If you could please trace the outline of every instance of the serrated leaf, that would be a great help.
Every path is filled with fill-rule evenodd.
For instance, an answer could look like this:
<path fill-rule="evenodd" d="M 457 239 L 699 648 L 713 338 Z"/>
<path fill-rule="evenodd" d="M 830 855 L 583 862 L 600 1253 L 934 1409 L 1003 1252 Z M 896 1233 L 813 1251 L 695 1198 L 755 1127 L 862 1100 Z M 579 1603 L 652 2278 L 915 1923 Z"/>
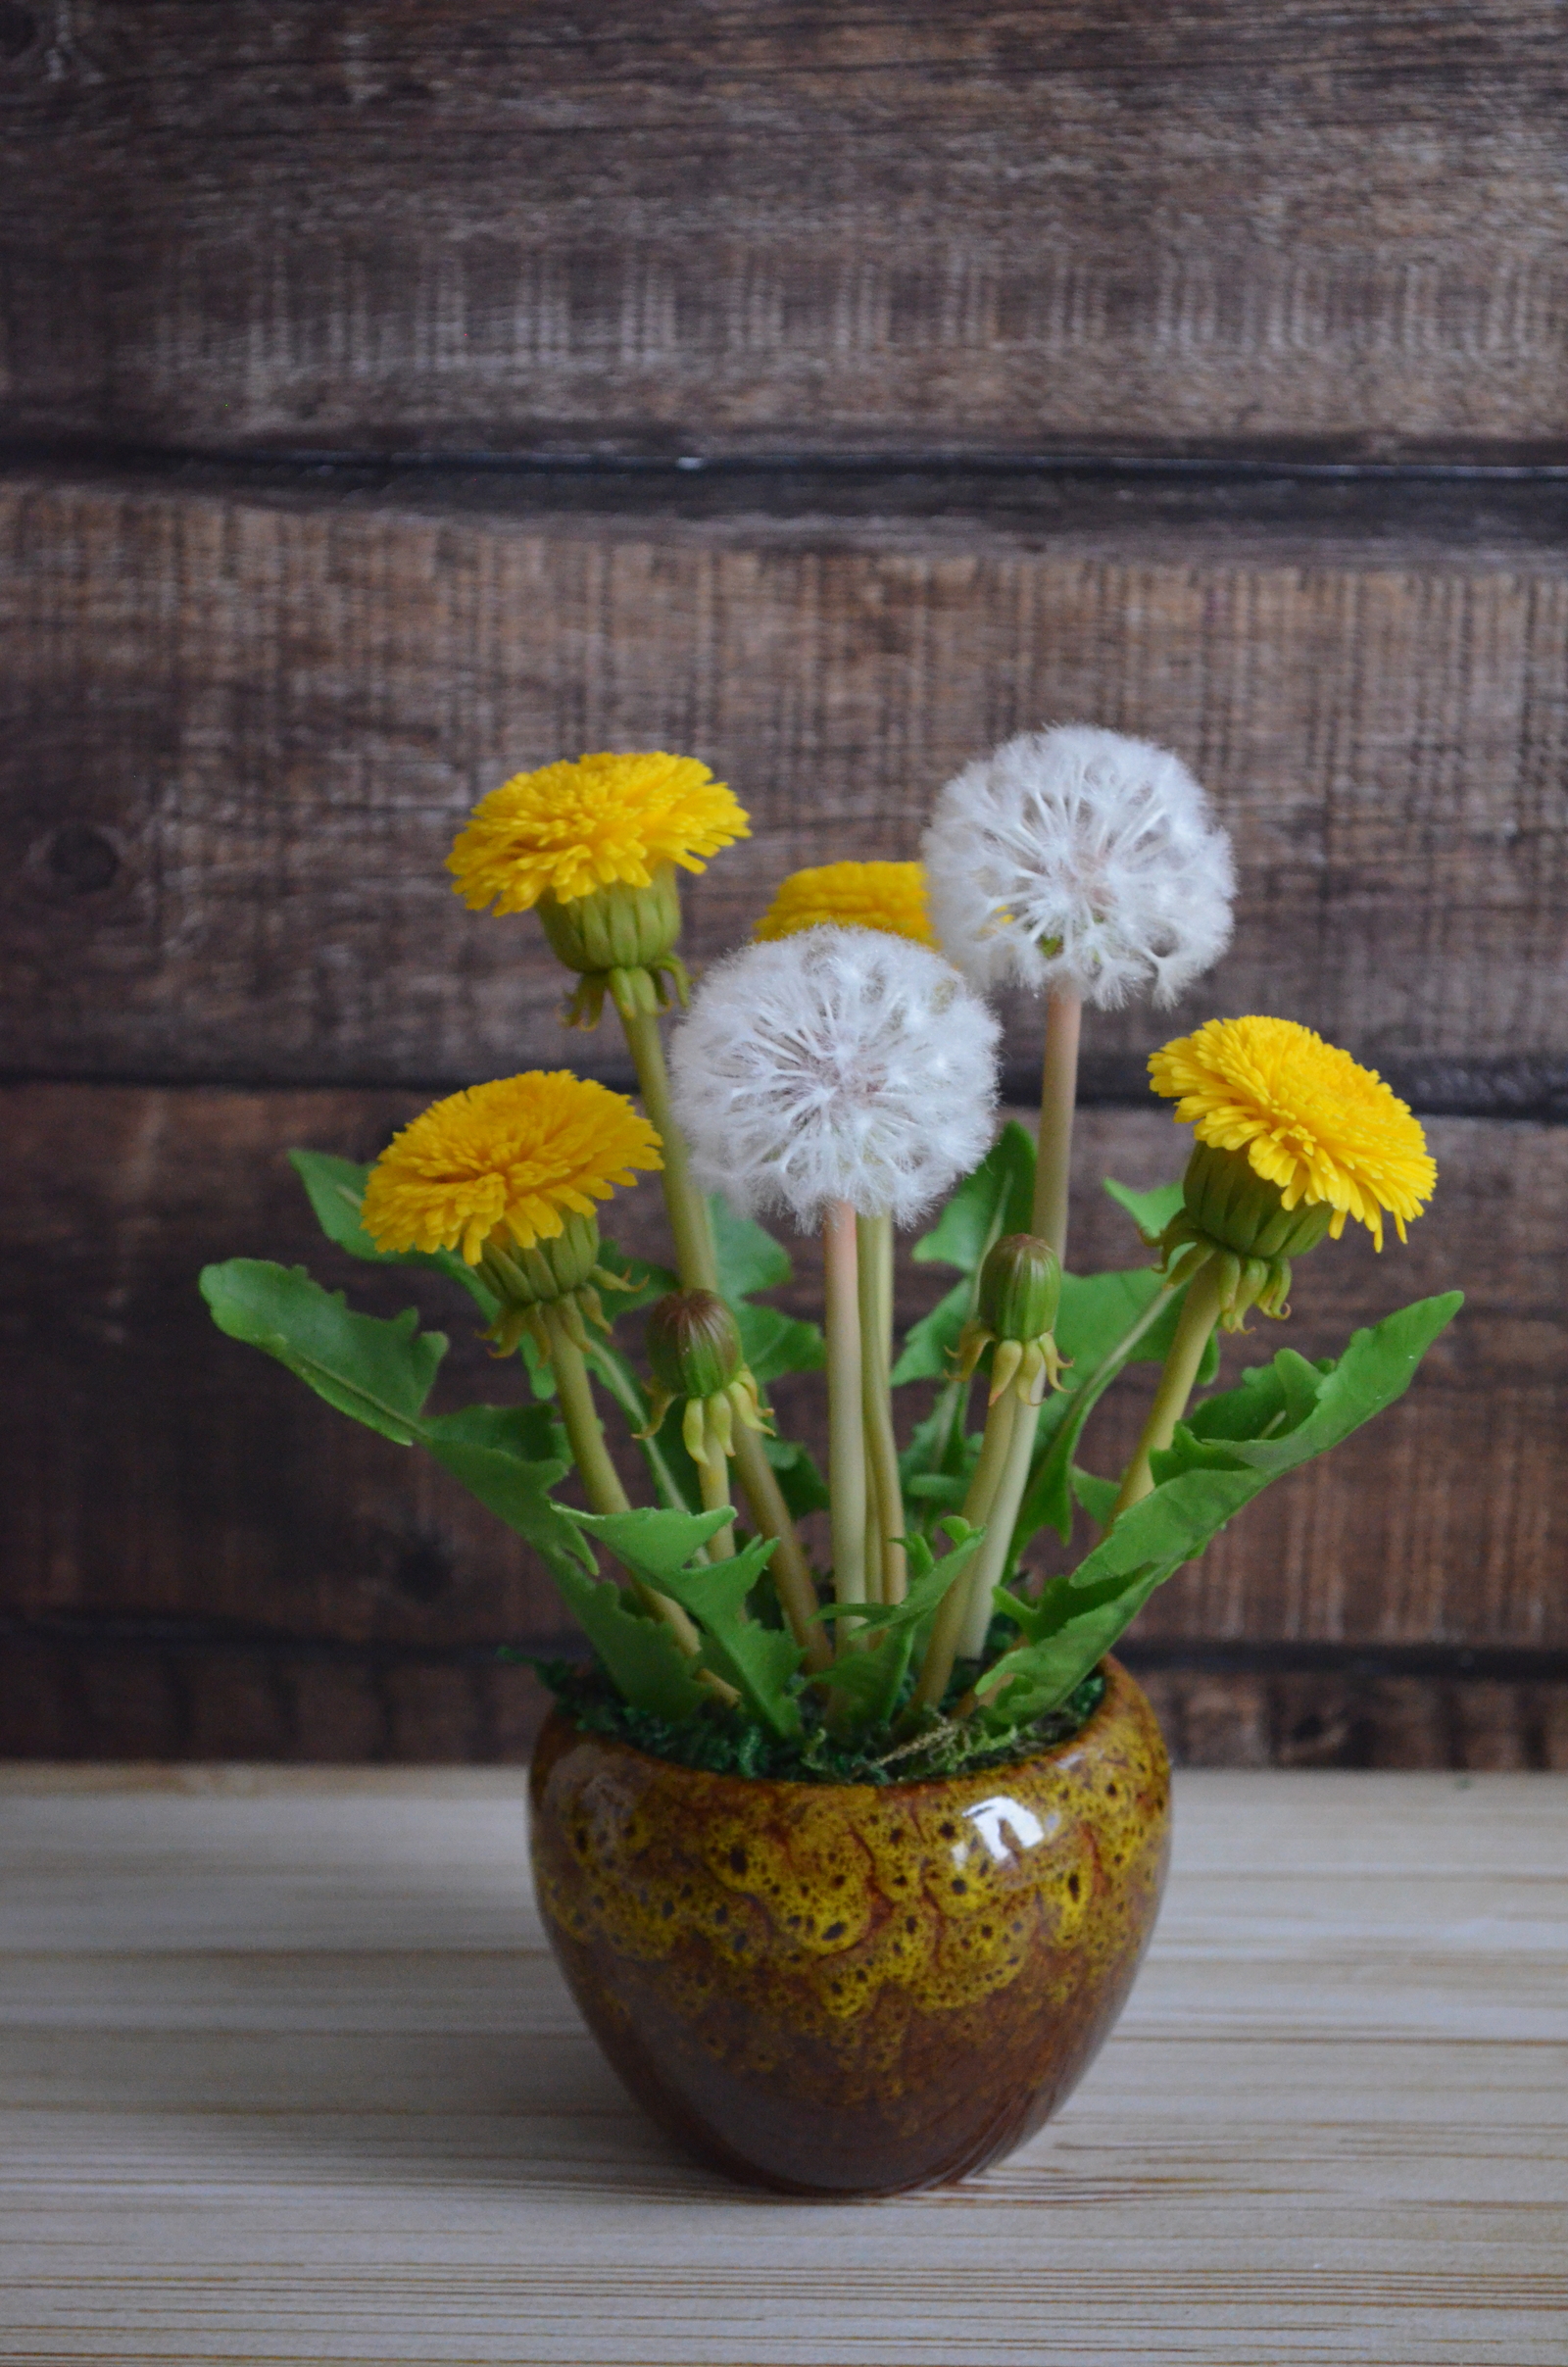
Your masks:
<path fill-rule="evenodd" d="M 746 1364 L 760 1387 L 787 1373 L 818 1370 L 825 1362 L 825 1342 L 817 1325 L 789 1315 L 780 1310 L 742 1300 L 731 1303 Z"/>
<path fill-rule="evenodd" d="M 953 1287 L 930 1312 L 912 1325 L 906 1333 L 890 1380 L 894 1387 L 915 1380 L 951 1381 L 959 1338 L 971 1307 L 973 1293 L 971 1282 L 965 1278 Z"/>
<path fill-rule="evenodd" d="M 791 1278 L 793 1266 L 785 1248 L 753 1219 L 736 1211 L 719 1193 L 709 1197 L 720 1294 L 731 1303 L 786 1284 Z"/>
<path fill-rule="evenodd" d="M 988 1676 L 988 1685 L 999 1675 L 1006 1679 L 1003 1691 L 980 1715 L 980 1724 L 998 1732 L 1045 1715 L 1066 1699 L 1124 1632 L 1161 1579 L 1152 1563 L 1128 1572 L 1109 1573 L 1098 1586 L 1086 1588 L 1053 1607 L 1053 1620 L 1021 1647 L 1004 1654 Z M 1021 1622 L 1030 1605 L 999 1589 L 994 1598 L 996 1606 Z"/>
<path fill-rule="evenodd" d="M 800 1735 L 802 1720 L 794 1685 L 805 1655 L 788 1631 L 767 1626 L 750 1615 L 746 1602 L 775 1549 L 775 1539 L 756 1539 L 736 1555 L 703 1566 L 695 1565 L 663 1573 L 661 1588 L 685 1608 L 704 1635 L 704 1664 L 736 1688 L 749 1710 L 782 1740 Z"/>
<path fill-rule="evenodd" d="M 1072 1494 L 1102 1531 L 1107 1528 L 1119 1489 L 1119 1482 L 1102 1477 L 1074 1464 L 1069 1472 Z"/>
<path fill-rule="evenodd" d="M 1007 1680 L 985 1713 L 997 1727 L 1043 1715 L 1070 1694 L 1160 1582 L 1201 1551 L 1234 1514 L 1274 1478 L 1331 1448 L 1404 1393 L 1422 1355 L 1463 1303 L 1457 1292 L 1418 1303 L 1354 1335 L 1344 1355 L 1328 1372 L 1284 1350 L 1265 1380 L 1254 1374 L 1199 1411 L 1210 1426 L 1179 1425 L 1170 1451 L 1151 1458 L 1156 1486 L 1124 1513 L 1075 1571 L 1051 1583 L 1037 1607 L 999 1594 L 999 1604 L 1038 1639 L 1004 1657 L 992 1673 Z M 1310 1394 L 1311 1404 L 1293 1430 L 1248 1439 L 1233 1435 L 1240 1420 L 1258 1420 L 1266 1431 Z"/>
<path fill-rule="evenodd" d="M 1072 1527 L 1071 1466 L 1081 1432 L 1098 1400 L 1083 1394 L 1099 1369 L 1161 1292 L 1159 1277 L 1149 1267 L 1086 1276 L 1065 1275 L 1056 1331 L 1058 1349 L 1069 1361 L 1062 1393 L 1053 1393 L 1041 1409 L 1030 1480 L 1019 1511 L 1009 1559 L 1015 1562 L 1040 1528 L 1051 1526 L 1065 1542 Z M 1186 1288 L 1166 1294 L 1167 1304 L 1125 1361 L 1162 1361 L 1173 1339 Z M 1219 1370 L 1218 1342 L 1211 1336 L 1201 1358 L 1197 1386 L 1206 1386 Z"/>
<path fill-rule="evenodd" d="M 1250 1419 L 1266 1411 L 1269 1394 L 1250 1374 L 1240 1388 L 1208 1402 L 1192 1423 L 1179 1425 L 1171 1450 L 1151 1459 L 1158 1482 L 1199 1465 L 1240 1467 L 1254 1478 L 1256 1488 L 1335 1446 L 1403 1394 L 1426 1351 L 1463 1305 L 1463 1293 L 1455 1291 L 1412 1304 L 1372 1328 L 1355 1332 L 1343 1356 L 1329 1369 L 1311 1365 L 1288 1348 L 1277 1355 L 1271 1366 L 1276 1406 L 1257 1436 L 1236 1436 L 1235 1423 L 1244 1409 Z"/>
<path fill-rule="evenodd" d="M 1155 1240 L 1182 1207 L 1184 1199 L 1183 1185 L 1179 1182 L 1158 1186 L 1147 1191 L 1137 1191 L 1110 1178 L 1104 1178 L 1102 1187 L 1108 1197 L 1130 1216 L 1142 1235 L 1150 1241 Z"/>
<path fill-rule="evenodd" d="M 1032 1214 L 1035 1152 L 1028 1133 L 1015 1120 L 1008 1123 L 980 1165 L 956 1187 L 933 1229 L 914 1245 L 911 1254 L 915 1261 L 947 1264 L 966 1274 L 974 1273 L 994 1240 L 1011 1232 L 1029 1230 Z"/>
<path fill-rule="evenodd" d="M 612 1683 L 632 1706 L 675 1723 L 696 1716 L 706 1698 L 693 1673 L 693 1665 L 666 1625 L 636 1608 L 612 1582 L 589 1578 L 576 1561 L 563 1554 L 551 1554 L 551 1566 L 564 1599 L 584 1629 Z"/>
<path fill-rule="evenodd" d="M 824 1605 L 823 1617 L 850 1616 L 857 1622 L 856 1648 L 837 1657 L 822 1678 L 832 1697 L 831 1721 L 837 1730 L 858 1731 L 885 1724 L 895 1710 L 913 1652 L 923 1640 L 942 1602 L 968 1565 L 983 1539 L 984 1530 L 976 1528 L 936 1562 L 922 1539 L 906 1539 L 912 1572 L 906 1601 L 896 1605 Z"/>
<path fill-rule="evenodd" d="M 628 1570 L 660 1591 L 666 1591 L 666 1580 L 688 1565 L 711 1537 L 734 1518 L 732 1513 L 721 1509 L 696 1513 L 641 1507 L 622 1513 L 600 1515 L 574 1511 L 569 1515 L 580 1528 L 599 1540 Z"/>
<path fill-rule="evenodd" d="M 420 1435 L 434 1457 L 507 1525 L 537 1548 L 555 1569 L 558 1554 L 581 1561 L 591 1573 L 596 1569 L 593 1553 L 575 1525 L 553 1501 L 549 1492 L 571 1468 L 563 1429 L 548 1407 L 472 1405 L 453 1414 L 424 1421 Z"/>
<path fill-rule="evenodd" d="M 497 1301 L 476 1273 L 454 1251 L 389 1253 L 379 1249 L 361 1224 L 361 1209 L 370 1168 L 331 1155 L 296 1149 L 288 1157 L 304 1186 L 318 1223 L 326 1237 L 349 1255 L 368 1261 L 424 1268 L 462 1286 L 481 1308 L 488 1322 L 494 1316 Z"/>
<path fill-rule="evenodd" d="M 398 1444 L 408 1445 L 420 1435 L 419 1415 L 449 1343 L 441 1333 L 419 1333 L 417 1313 L 413 1308 L 388 1321 L 350 1311 L 341 1293 L 328 1293 L 302 1267 L 286 1268 L 270 1261 L 235 1259 L 203 1268 L 199 1285 L 217 1323 L 222 1331 L 276 1357 L 328 1403 Z"/>

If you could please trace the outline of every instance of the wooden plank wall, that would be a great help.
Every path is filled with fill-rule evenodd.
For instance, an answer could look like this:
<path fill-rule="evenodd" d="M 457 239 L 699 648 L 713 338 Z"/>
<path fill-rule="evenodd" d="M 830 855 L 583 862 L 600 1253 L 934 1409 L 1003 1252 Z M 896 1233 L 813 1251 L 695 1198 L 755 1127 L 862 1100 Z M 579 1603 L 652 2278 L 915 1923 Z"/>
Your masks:
<path fill-rule="evenodd" d="M 1165 740 L 1200 771 L 1235 836 L 1244 879 L 1233 952 L 1170 1021 L 1138 1009 L 1092 1021 L 1081 1130 L 1085 1257 L 1129 1254 L 1093 1179 L 1170 1172 L 1172 1129 L 1140 1092 L 1148 1048 L 1211 1010 L 1282 1010 L 1380 1064 L 1429 1116 L 1444 1182 L 1408 1252 L 1324 1251 L 1302 1274 L 1293 1338 L 1315 1353 L 1415 1292 L 1461 1280 L 1472 1304 L 1410 1400 L 1364 1440 L 1273 1495 L 1150 1606 L 1135 1645 L 1178 1751 L 1196 1760 L 1486 1765 L 1568 1764 L 1561 1256 L 1568 1115 L 1568 527 L 1560 24 L 1543 0 L 1440 6 L 793 8 L 342 4 L 0 7 L 0 1082 L 14 1183 L 3 1271 L 0 1753 L 514 1758 L 537 1711 L 532 1680 L 496 1648 L 549 1649 L 564 1626 L 542 1575 L 435 1473 L 342 1423 L 205 1324 L 194 1270 L 230 1250 L 307 1258 L 387 1309 L 406 1295 L 317 1251 L 281 1155 L 301 1140 L 366 1157 L 435 1089 L 562 1055 L 556 974 L 530 926 L 465 915 L 440 867 L 455 821 L 505 771 L 595 744 L 691 747 L 738 786 L 756 827 L 691 893 L 696 956 L 734 942 L 785 869 L 813 859 L 912 853 L 931 794 L 967 754 L 1041 719 L 1083 716 Z M 495 1389 L 479 1351 L 459 1340 L 453 1385 Z M 1012 1011 L 1010 1072 L 1033 1063 L 1029 1013 Z M 648 1197 L 626 1203 L 626 1238 L 653 1246 Z M 610 1033 L 572 1050 L 619 1080 Z"/>

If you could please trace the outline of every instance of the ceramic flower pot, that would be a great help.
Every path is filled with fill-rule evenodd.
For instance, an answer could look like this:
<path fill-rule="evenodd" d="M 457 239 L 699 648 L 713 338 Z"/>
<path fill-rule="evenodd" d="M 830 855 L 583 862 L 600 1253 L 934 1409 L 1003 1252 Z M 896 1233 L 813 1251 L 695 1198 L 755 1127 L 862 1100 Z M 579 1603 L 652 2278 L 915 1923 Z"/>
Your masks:
<path fill-rule="evenodd" d="M 1113 1659 L 1102 1703 L 1075 1738 L 1028 1761 L 972 1775 L 879 1788 L 754 1781 L 676 1766 L 553 1716 L 541 1736 L 531 1776 L 533 1860 L 543 1920 L 577 2004 L 624 2084 L 662 2126 L 698 2156 L 741 2179 L 798 2193 L 845 2195 L 902 2191 L 948 2182 L 1004 2155 L 1039 2128 L 1074 2088 L 1115 2020 L 1154 1924 L 1168 1853 L 1168 1758 L 1146 1696 Z"/>

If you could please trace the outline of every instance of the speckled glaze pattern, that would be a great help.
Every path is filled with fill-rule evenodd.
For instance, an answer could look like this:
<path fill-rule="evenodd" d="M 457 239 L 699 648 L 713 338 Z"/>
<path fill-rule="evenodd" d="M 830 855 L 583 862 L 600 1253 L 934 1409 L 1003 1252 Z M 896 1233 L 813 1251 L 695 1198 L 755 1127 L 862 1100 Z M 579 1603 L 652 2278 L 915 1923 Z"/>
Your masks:
<path fill-rule="evenodd" d="M 795 2192 L 846 2194 L 895 2192 L 951 2181 L 1005 2153 L 1036 2130 L 1071 2092 L 1119 2013 L 1154 1923 L 1168 1856 L 1168 1759 L 1149 1701 L 1117 1662 L 1107 1659 L 1105 1699 L 1078 1737 L 1027 1762 L 959 1778 L 875 1788 L 753 1781 L 678 1767 L 552 1716 L 539 1741 L 531 1777 L 533 1861 L 543 1921 L 576 2001 L 612 2063 L 649 2112 L 687 2147 L 734 2176 Z"/>

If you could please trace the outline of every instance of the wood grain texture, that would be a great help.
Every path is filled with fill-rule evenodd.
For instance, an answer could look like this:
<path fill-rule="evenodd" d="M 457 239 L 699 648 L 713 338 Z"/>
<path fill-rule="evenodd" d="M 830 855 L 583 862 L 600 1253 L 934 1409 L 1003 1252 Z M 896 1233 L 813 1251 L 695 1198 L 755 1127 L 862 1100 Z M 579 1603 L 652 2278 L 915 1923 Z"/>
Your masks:
<path fill-rule="evenodd" d="M 464 1080 L 557 1057 L 560 978 L 533 924 L 466 914 L 442 869 L 453 831 L 474 799 L 510 771 L 592 745 L 675 745 L 704 755 L 755 813 L 753 841 L 717 859 L 690 893 L 691 942 L 700 959 L 737 941 L 787 869 L 831 856 L 908 856 L 939 784 L 978 748 L 1046 719 L 1085 715 L 1178 748 L 1210 786 L 1236 840 L 1244 890 L 1232 954 L 1177 1012 L 1096 1015 L 1087 1056 L 1133 1081 L 1149 1045 L 1217 1008 L 1288 1011 L 1446 1107 L 1501 1063 L 1532 1105 L 1567 1101 L 1568 579 L 1561 553 L 1490 499 L 1464 518 L 1448 493 L 1424 528 L 1418 504 L 1331 509 L 1283 528 L 1268 499 L 1207 515 L 1153 498 L 1018 497 L 1004 516 L 919 506 L 715 515 L 710 498 L 608 514 L 512 490 L 503 515 L 407 488 L 310 497 L 21 477 L 0 495 L 0 630 L 4 630 L 2 1057 L 14 1073 L 305 1083 Z M 615 1062 L 608 1030 L 578 1057 Z"/>
<path fill-rule="evenodd" d="M 1139 444 L 1387 450 L 1561 446 L 1568 290 L 1560 142 L 1561 26 L 1550 0 L 1393 0 L 1385 7 L 1184 0 L 1167 7 L 798 5 L 757 12 L 687 0 L 652 13 L 628 0 L 349 0 L 325 13 L 308 1 L 35 0 L 6 8 L 0 89 L 6 131 L 0 427 L 225 446 L 599 451 L 1013 449 Z"/>
<path fill-rule="evenodd" d="M 578 2367 L 1009 2367 L 1115 2356 L 1174 2367 L 1549 2367 L 1561 2357 L 1568 2053 L 1564 1783 L 1552 1779 L 1188 1774 L 1177 1779 L 1173 1876 L 1151 1956 L 1106 2050 L 1059 2120 L 1008 2163 L 953 2191 L 836 2211 L 739 2194 L 676 2157 L 623 2096 L 589 2042 L 544 1950 L 527 1892 L 520 1785 L 514 1777 L 286 1776 L 239 1769 L 0 1773 L 0 2179 L 8 2244 L 0 2329 L 17 2364 L 364 2359 L 395 2367 L 476 2357 Z"/>
<path fill-rule="evenodd" d="M 391 1312 L 415 1297 L 454 1337 L 441 1402 L 508 1398 L 517 1383 L 472 1341 L 465 1309 L 400 1276 L 353 1265 L 319 1240 L 283 1155 L 296 1142 L 367 1159 L 416 1105 L 406 1093 L 250 1093 L 67 1085 L 9 1087 L 2 1103 L 18 1179 L 0 1322 L 24 1355 L 7 1356 L 0 1560 L 14 1632 L 5 1651 L 0 1752 L 508 1757 L 524 1751 L 539 1698 L 524 1671 L 496 1664 L 498 1645 L 559 1650 L 568 1627 L 547 1579 L 518 1545 L 429 1463 L 322 1409 L 284 1370 L 218 1335 L 194 1290 L 200 1264 L 230 1253 L 300 1260 L 372 1311 Z M 1465 1647 L 1531 1654 L 1568 1648 L 1560 1443 L 1568 1397 L 1556 1250 L 1540 1212 L 1564 1203 L 1568 1129 L 1442 1119 L 1430 1128 L 1443 1183 L 1406 1252 L 1329 1244 L 1301 1268 L 1289 1339 L 1306 1355 L 1337 1351 L 1349 1329 L 1460 1275 L 1471 1301 L 1408 1398 L 1365 1433 L 1263 1498 L 1152 1603 L 1136 1632 L 1152 1643 Z M 1171 1711 L 1178 1749 L 1194 1757 L 1348 1757 L 1408 1763 L 1558 1763 L 1561 1678 L 1537 1695 L 1527 1666 L 1511 1669 L 1506 1718 L 1454 1667 L 1417 1682 L 1420 1706 L 1377 1675 L 1180 1676 Z M 1107 1170 L 1141 1186 L 1170 1174 L 1180 1148 L 1162 1111 L 1081 1112 L 1075 1255 L 1085 1266 L 1138 1261 L 1142 1252 L 1097 1184 Z M 663 1240 L 656 1195 L 617 1199 L 612 1230 L 641 1255 Z M 1084 1459 L 1108 1470 L 1131 1444 L 1137 1398 L 1091 1433 Z M 820 1391 L 806 1381 L 785 1402 L 786 1426 L 821 1429 Z M 942 1285 L 936 1269 L 905 1268 L 904 1307 L 911 1314 Z M 815 1302 L 814 1249 L 802 1243 L 795 1305 Z M 1275 1340 L 1256 1336 L 1227 1351 L 1231 1369 L 1271 1353 Z M 1230 1725 L 1183 1703 L 1217 1682 Z"/>

